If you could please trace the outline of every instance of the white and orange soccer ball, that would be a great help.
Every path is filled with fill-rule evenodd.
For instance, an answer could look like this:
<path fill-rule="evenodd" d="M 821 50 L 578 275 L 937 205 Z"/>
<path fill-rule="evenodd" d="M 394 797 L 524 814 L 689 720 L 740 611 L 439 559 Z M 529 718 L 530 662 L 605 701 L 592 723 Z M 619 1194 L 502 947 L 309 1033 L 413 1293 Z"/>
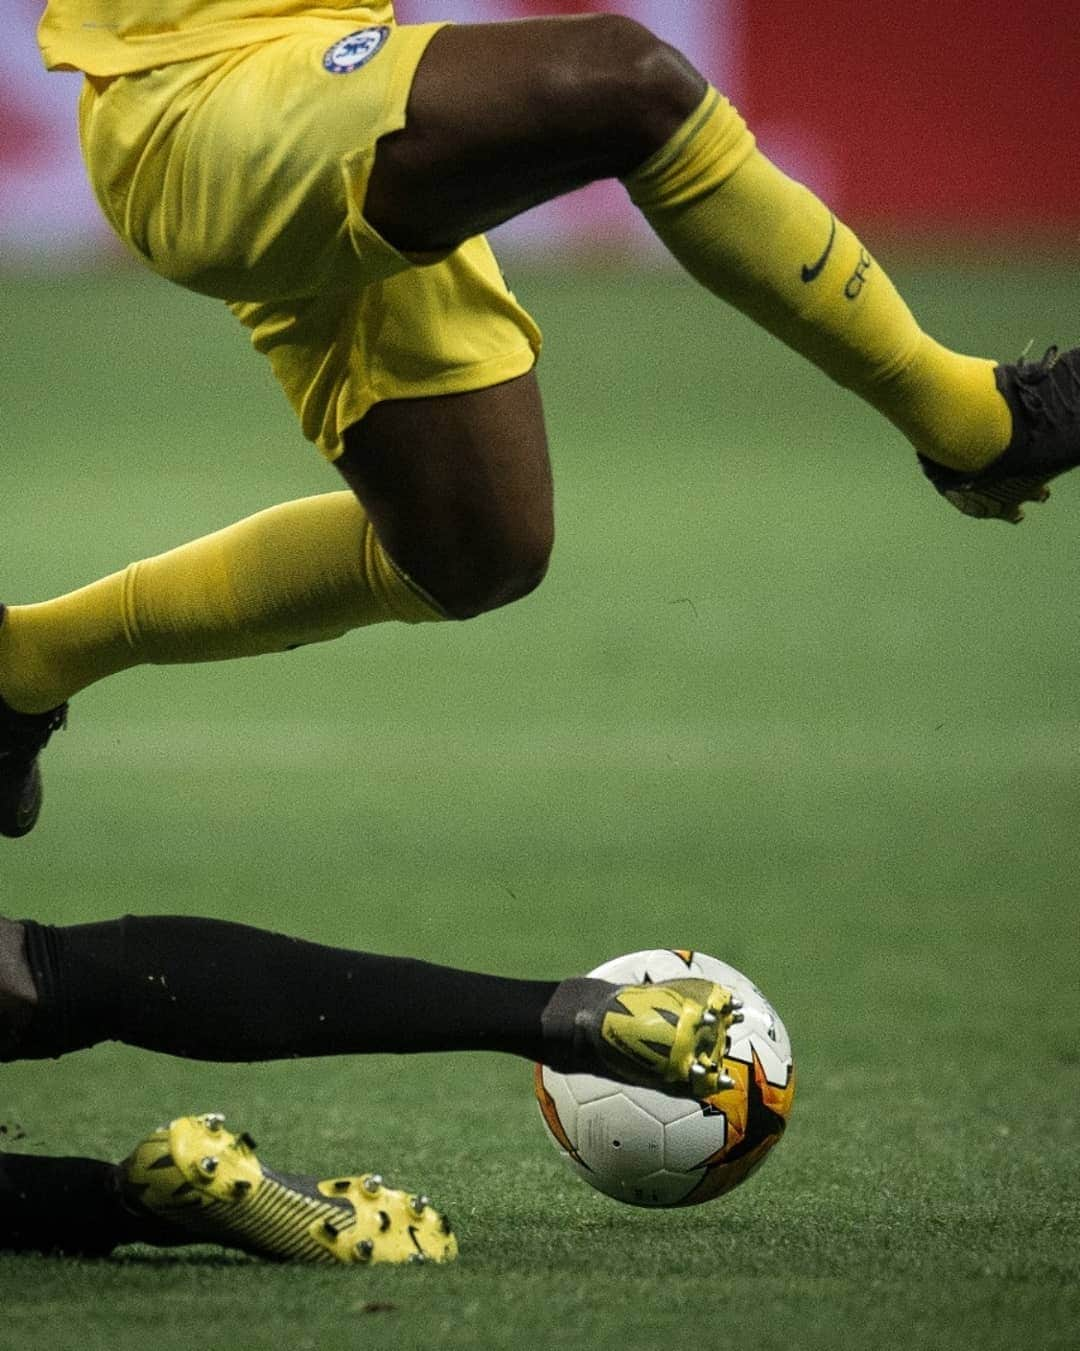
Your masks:
<path fill-rule="evenodd" d="M 588 1075 L 568 1075 L 537 1065 L 535 1081 L 536 1097 L 549 1135 L 573 1169 L 590 1185 L 620 1201 L 649 1208 L 693 1205 L 721 1196 L 748 1178 L 784 1134 L 796 1087 L 790 1038 L 778 1014 L 757 986 L 739 971 L 716 958 L 689 950 L 660 949 L 637 952 L 612 959 L 588 974 L 619 984 L 636 984 L 690 976 L 706 978 L 728 988 L 743 1001 L 743 1021 L 732 1026 L 723 1066 L 734 1085 L 698 1103 Z"/>

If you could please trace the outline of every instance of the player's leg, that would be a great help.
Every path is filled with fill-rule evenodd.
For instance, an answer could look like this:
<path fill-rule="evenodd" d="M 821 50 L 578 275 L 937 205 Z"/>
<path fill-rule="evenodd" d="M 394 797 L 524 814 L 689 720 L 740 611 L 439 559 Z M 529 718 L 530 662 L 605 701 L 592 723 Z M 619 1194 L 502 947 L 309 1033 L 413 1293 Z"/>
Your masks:
<path fill-rule="evenodd" d="M 490 388 L 446 396 L 392 400 L 381 403 L 345 432 L 345 451 L 335 463 L 365 508 L 387 551 L 454 618 L 466 618 L 524 596 L 540 582 L 547 568 L 554 532 L 552 481 L 539 389 L 533 372 Z"/>
<path fill-rule="evenodd" d="M 237 1061 L 373 1052 L 409 1052 L 463 1049 L 499 1050 L 575 1070 L 647 1084 L 675 1094 L 702 1097 L 730 1085 L 720 1070 L 729 1026 L 742 1016 L 730 991 L 697 979 L 619 988 L 587 977 L 558 982 L 516 981 L 403 959 L 330 948 L 222 921 L 166 917 L 127 917 L 121 921 L 61 928 L 0 920 L 0 1061 L 53 1057 L 109 1038 L 184 1057 Z M 224 1131 L 219 1118 L 182 1118 L 148 1137 L 119 1169 L 95 1160 L 0 1154 L 0 1248 L 103 1253 L 122 1243 L 219 1242 L 265 1255 L 308 1261 L 402 1261 L 414 1254 L 416 1229 L 424 1255 L 444 1260 L 456 1250 L 442 1217 L 424 1202 L 387 1188 L 370 1176 L 319 1181 L 279 1175 L 258 1162 L 249 1138 Z"/>
<path fill-rule="evenodd" d="M 444 1218 L 421 1198 L 383 1185 L 369 1174 L 323 1182 L 279 1174 L 259 1163 L 249 1136 L 224 1131 L 219 1118 L 183 1118 L 149 1135 L 122 1165 L 81 1157 L 52 1157 L 0 1150 L 0 1249 L 104 1256 L 118 1246 L 137 1243 L 159 1246 L 212 1242 L 265 1256 L 308 1262 L 406 1261 L 418 1254 L 443 1261 L 456 1255 L 456 1243 Z M 25 926 L 0 917 L 0 1061 L 23 1058 L 27 1037 L 40 1036 L 38 979 L 46 991 L 44 1018 L 55 1023 L 51 1054 L 72 1043 L 72 1023 L 98 1003 L 110 1006 L 136 994 L 120 979 L 117 991 L 111 991 L 107 939 L 95 934 L 75 960 L 65 963 L 63 932 L 33 927 L 34 942 L 27 946 Z M 295 978 L 304 977 L 303 953 L 296 953 Z M 240 1020 L 234 1021 L 230 1037 L 242 1040 Z M 203 997 L 215 998 L 212 980 Z M 117 1028 L 125 1018 L 117 1006 Z"/>
<path fill-rule="evenodd" d="M 542 579 L 552 544 L 552 484 L 539 392 L 532 372 L 488 389 L 381 404 L 347 432 L 339 467 L 352 490 L 283 504 L 158 557 L 141 561 L 72 594 L 40 604 L 0 609 L 0 833 L 18 837 L 33 828 L 42 802 L 38 755 L 63 719 L 67 699 L 97 680 L 137 665 L 218 660 L 284 650 L 337 636 L 353 628 L 394 620 L 412 623 L 473 616 L 523 596 Z"/>
<path fill-rule="evenodd" d="M 444 251 L 534 206 L 596 180 L 628 175 L 664 146 L 703 102 L 707 82 L 681 54 L 632 20 L 612 14 L 445 27 L 429 41 L 411 85 L 405 127 L 380 139 L 363 209 L 369 222 L 396 247 L 415 253 Z"/>
<path fill-rule="evenodd" d="M 354 493 L 344 491 L 283 504 L 157 557 L 143 560 L 70 594 L 38 604 L 0 607 L 0 834 L 18 838 L 36 823 L 42 796 L 38 757 L 53 732 L 66 720 L 66 701 L 76 692 L 105 677 L 141 664 L 210 661 L 281 651 L 335 637 L 353 628 L 393 620 L 415 623 L 446 618 L 441 606 L 405 575 L 385 549 Z"/>
<path fill-rule="evenodd" d="M 551 480 L 538 390 L 532 373 L 487 390 L 377 406 L 348 439 L 356 452 L 341 464 L 358 495 L 344 491 L 282 504 L 155 558 L 142 560 L 77 592 L 40 604 L 0 609 L 0 698 L 20 713 L 44 713 L 100 679 L 137 665 L 220 660 L 288 649 L 338 636 L 350 629 L 389 620 L 412 622 L 473 615 L 523 595 L 542 578 L 551 544 Z M 402 522 L 393 502 L 416 496 L 417 522 Z"/>
<path fill-rule="evenodd" d="M 122 1245 L 139 1242 L 168 1247 L 188 1239 L 150 1216 L 139 1213 L 123 1201 L 121 1171 L 111 1162 L 85 1157 L 26 1154 L 5 1148 L 0 1154 L 0 1250 L 103 1257 Z"/>
<path fill-rule="evenodd" d="M 269 1258 L 296 1262 L 360 1264 L 452 1260 L 458 1249 L 449 1221 L 421 1194 L 388 1187 L 376 1172 L 321 1179 L 280 1173 L 260 1162 L 250 1135 L 227 1129 L 220 1113 L 179 1118 L 150 1132 L 119 1165 L 93 1158 L 0 1152 L 0 1250 L 98 1257 L 132 1243 L 163 1247 L 213 1243 Z"/>
<path fill-rule="evenodd" d="M 137 665 L 220 660 L 277 651 L 336 637 L 353 628 L 389 620 L 416 622 L 443 617 L 437 601 L 423 593 L 386 553 L 365 511 L 350 492 L 338 492 L 281 504 L 161 555 L 135 563 L 76 592 L 37 605 L 11 606 L 0 612 L 0 698 L 21 713 L 40 713 L 59 705 L 89 684 Z"/>
<path fill-rule="evenodd" d="M 266 289 L 289 300 L 232 304 L 261 350 L 266 350 L 307 434 L 334 460 L 349 440 L 353 450 L 341 465 L 353 490 L 277 506 L 156 558 L 143 560 L 64 597 L 0 610 L 0 834 L 23 835 L 34 825 L 42 797 L 36 757 L 62 720 L 65 701 L 89 684 L 135 665 L 213 660 L 280 651 L 379 622 L 465 618 L 526 594 L 543 575 L 551 540 L 551 483 L 540 403 L 532 374 L 540 335 L 510 294 L 484 241 L 476 239 L 437 266 L 413 267 L 356 219 L 355 200 L 367 178 L 361 163 L 345 178 L 341 158 L 362 160 L 382 129 L 402 122 L 410 77 L 431 30 L 398 30 L 370 69 L 346 81 L 325 74 L 319 37 L 268 44 L 244 63 L 242 74 L 215 86 L 216 99 L 199 100 L 200 117 L 138 160 L 157 172 L 149 185 L 132 172 L 132 148 L 157 125 L 156 111 L 190 100 L 184 70 L 157 72 L 117 107 L 107 94 L 91 97 L 93 115 L 84 126 L 89 163 L 102 197 L 109 201 L 137 179 L 143 187 L 122 213 L 133 245 L 170 276 L 247 296 Z M 169 198 L 180 180 L 202 184 L 208 211 Z M 283 121 L 293 134 L 287 152 L 266 154 L 264 138 L 280 138 Z M 259 126 L 250 124 L 261 78 L 268 112 Z M 281 210 L 282 195 L 306 202 L 302 219 Z M 314 166 L 310 151 L 320 134 L 337 125 Z M 147 238 L 162 219 L 173 224 L 168 239 Z M 247 154 L 252 162 L 236 188 L 235 160 Z M 297 86 L 287 115 L 280 110 L 281 92 Z M 423 419 L 413 411 L 418 395 L 428 395 Z M 382 399 L 390 411 L 363 416 Z M 408 575 L 413 559 L 423 578 Z"/>
<path fill-rule="evenodd" d="M 36 988 L 25 953 L 24 933 L 21 926 L 0 916 L 0 1056 L 13 1046 L 18 1036 L 30 1021 L 37 1004 Z"/>
<path fill-rule="evenodd" d="M 647 1084 L 679 1096 L 705 1096 L 717 1088 L 727 1026 L 738 1018 L 729 991 L 695 980 L 620 988 L 600 980 L 573 978 L 559 982 L 508 979 L 409 959 L 329 947 L 226 921 L 163 916 L 128 916 L 120 920 L 76 926 L 47 926 L 25 921 L 0 928 L 8 1002 L 17 1012 L 0 1023 L 0 1060 L 51 1058 L 109 1040 L 188 1058 L 233 1062 L 349 1054 L 484 1050 L 513 1054 L 571 1072 L 590 1072 Z M 638 990 L 631 1009 L 619 1003 L 628 990 Z"/>
<path fill-rule="evenodd" d="M 158 1240 L 146 1236 L 147 1221 L 137 1218 L 122 1201 L 117 1170 L 105 1161 L 82 1158 L 55 1158 L 21 1154 L 7 1149 L 0 1151 L 0 1250 L 73 1253 L 83 1255 L 105 1255 L 122 1243 Z M 22 926 L 0 917 L 0 1057 L 13 1050 L 37 1006 L 37 994 L 25 953 Z"/>
<path fill-rule="evenodd" d="M 692 275 L 875 406 L 899 427 L 924 458 L 934 480 L 964 509 L 963 485 L 1007 480 L 997 498 L 967 503 L 976 512 L 1018 520 L 1020 499 L 1041 497 L 1040 482 L 1080 460 L 1080 351 L 1036 365 L 1003 366 L 947 350 L 922 331 L 881 267 L 854 234 L 805 188 L 782 175 L 758 150 L 739 115 L 678 54 L 638 25 L 614 15 L 446 28 L 431 41 L 413 82 L 407 126 L 381 141 L 365 208 L 371 223 L 402 249 L 441 250 L 534 204 L 598 177 L 619 176 L 657 233 Z"/>

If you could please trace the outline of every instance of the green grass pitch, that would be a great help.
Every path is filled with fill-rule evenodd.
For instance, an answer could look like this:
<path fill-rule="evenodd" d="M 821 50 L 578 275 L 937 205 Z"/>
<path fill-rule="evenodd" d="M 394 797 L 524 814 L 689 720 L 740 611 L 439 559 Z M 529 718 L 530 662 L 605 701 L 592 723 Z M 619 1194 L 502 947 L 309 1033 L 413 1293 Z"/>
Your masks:
<path fill-rule="evenodd" d="M 3 1067 L 0 1119 L 34 1151 L 118 1157 L 162 1118 L 216 1108 L 251 1130 L 276 1166 L 327 1173 L 370 1167 L 427 1190 L 456 1218 L 463 1251 L 456 1269 L 285 1270 L 200 1249 L 173 1256 L 138 1250 L 102 1263 L 7 1257 L 0 1261 L 0 1351 L 364 1348 L 934 1348 L 1075 1347 L 1080 1333 L 1080 946 L 1078 484 L 1067 480 L 1022 529 L 963 520 L 921 484 L 900 438 L 850 397 L 675 275 L 519 275 L 516 288 L 548 329 L 543 368 L 559 494 L 559 542 L 549 581 L 523 604 L 462 626 L 380 629 L 261 663 L 132 672 L 85 693 L 47 758 L 47 809 L 35 835 L 0 848 L 0 910 L 65 923 L 135 911 L 213 914 L 346 944 L 522 975 L 560 976 L 640 946 L 698 946 L 753 974 L 784 1014 L 794 1041 L 801 1082 L 789 1135 L 762 1172 L 733 1196 L 697 1210 L 655 1214 L 620 1207 L 574 1180 L 542 1135 L 525 1063 L 485 1056 L 348 1059 L 234 1068 L 185 1063 L 111 1045 L 54 1062 Z M 269 376 L 223 309 L 127 271 L 100 278 L 3 279 L 3 599 L 40 599 L 278 500 L 339 485 L 299 436 Z M 942 340 L 1011 358 L 1027 341 L 1080 340 L 1076 269 L 895 268 L 919 315 Z"/>

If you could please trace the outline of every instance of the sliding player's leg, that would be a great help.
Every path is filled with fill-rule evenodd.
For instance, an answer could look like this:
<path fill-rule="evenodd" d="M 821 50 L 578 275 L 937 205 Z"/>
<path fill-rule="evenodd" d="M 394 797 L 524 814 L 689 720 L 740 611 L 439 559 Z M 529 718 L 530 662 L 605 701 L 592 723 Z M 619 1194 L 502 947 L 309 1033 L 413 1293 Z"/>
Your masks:
<path fill-rule="evenodd" d="M 219 920 L 130 916 L 118 921 L 63 927 L 0 920 L 0 1061 L 54 1057 L 110 1039 L 174 1055 L 225 1062 L 384 1052 L 497 1050 L 577 1071 L 639 1083 L 679 1096 L 704 1097 L 731 1084 L 721 1070 L 729 1026 L 742 1017 L 731 991 L 695 978 L 625 988 L 583 977 L 557 982 L 512 980 L 404 959 L 331 948 Z M 119 1168 L 93 1160 L 0 1154 L 0 1248 L 101 1253 L 125 1243 L 217 1242 L 267 1256 L 314 1262 L 402 1261 L 419 1254 L 444 1261 L 457 1251 L 447 1224 L 424 1200 L 389 1188 L 371 1174 L 322 1181 L 279 1174 L 259 1163 L 249 1136 L 228 1132 L 213 1115 L 180 1119 L 152 1133 Z"/>
<path fill-rule="evenodd" d="M 450 1223 L 422 1193 L 389 1187 L 378 1173 L 368 1172 L 323 1179 L 279 1172 L 262 1163 L 250 1134 L 228 1128 L 221 1113 L 182 1117 L 151 1131 L 119 1165 L 93 1158 L 0 1152 L 0 1250 L 103 1257 L 122 1245 L 141 1244 L 167 1248 L 190 1244 L 217 1244 L 275 1260 L 314 1264 L 361 1264 L 453 1260 L 458 1248 Z"/>
<path fill-rule="evenodd" d="M 457 1245 L 446 1220 L 421 1195 L 389 1187 L 374 1173 L 323 1180 L 281 1174 L 259 1162 L 249 1135 L 225 1130 L 220 1116 L 185 1117 L 150 1133 L 120 1165 L 85 1157 L 55 1157 L 0 1150 L 0 1250 L 106 1255 L 118 1246 L 136 1243 L 164 1246 L 215 1242 L 266 1257 L 306 1262 L 400 1262 L 424 1257 L 439 1261 L 454 1257 Z M 0 1061 L 59 1053 L 81 1040 L 73 1026 L 83 1015 L 104 1018 L 101 1027 L 111 1026 L 109 1009 L 115 1008 L 115 1029 L 121 1031 L 139 1018 L 121 1007 L 139 1002 L 123 963 L 124 926 L 99 926 L 71 948 L 71 932 L 20 924 L 0 918 Z M 252 987 L 244 999 L 235 989 L 224 1012 L 234 1050 L 217 1048 L 230 1059 L 243 1059 L 244 1022 L 261 993 Z M 295 983 L 305 979 L 305 952 L 282 939 L 275 945 Z M 185 966 L 180 933 L 165 923 L 158 934 L 172 934 L 173 950 L 161 955 L 170 975 Z M 212 977 L 199 995 L 199 974 L 189 970 L 184 1001 L 221 997 Z M 142 1000 L 153 1044 L 159 1037 L 176 1049 L 149 1002 Z M 190 961 L 207 962 L 210 953 L 196 942 Z M 132 958 L 145 967 L 153 943 Z M 185 926 L 190 934 L 205 932 L 198 923 Z M 202 1037 L 202 1049 L 212 1054 L 215 1048 Z"/>
<path fill-rule="evenodd" d="M 119 920 L 75 926 L 45 926 L 28 920 L 1 926 L 0 1061 L 52 1058 L 108 1040 L 187 1058 L 230 1063 L 351 1054 L 484 1050 L 513 1054 L 569 1072 L 588 1072 L 657 1088 L 674 1096 L 703 1097 L 718 1089 L 727 1027 L 739 1018 L 729 990 L 695 979 L 635 987 L 576 977 L 559 982 L 509 979 L 419 961 L 325 946 L 227 921 L 164 916 L 127 916 Z"/>
<path fill-rule="evenodd" d="M 38 1002 L 36 987 L 26 955 L 23 927 L 8 919 L 0 917 L 0 1058 L 11 1047 L 30 1021 Z"/>
<path fill-rule="evenodd" d="M 963 511 L 1018 520 L 1021 500 L 1042 500 L 1044 481 L 1080 462 L 1080 350 L 1035 363 L 1002 366 L 944 348 L 922 331 L 880 266 L 857 237 L 805 188 L 783 175 L 759 151 L 738 113 L 675 52 L 631 20 L 601 17 L 445 28 L 431 42 L 413 81 L 407 126 L 381 141 L 367 197 L 368 220 L 400 248 L 419 251 L 446 248 L 540 201 L 597 177 L 618 176 L 670 251 L 705 286 L 743 311 L 881 411 L 906 434 L 936 485 Z"/>

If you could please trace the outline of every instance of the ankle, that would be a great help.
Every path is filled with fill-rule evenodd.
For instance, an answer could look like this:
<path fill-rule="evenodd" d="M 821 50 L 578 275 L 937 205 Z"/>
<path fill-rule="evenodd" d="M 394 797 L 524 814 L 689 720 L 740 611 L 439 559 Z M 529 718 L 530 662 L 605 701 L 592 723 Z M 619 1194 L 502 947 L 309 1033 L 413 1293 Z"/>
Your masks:
<path fill-rule="evenodd" d="M 592 1030 L 598 1021 L 598 1013 L 616 987 L 609 982 L 589 977 L 574 977 L 562 981 L 555 989 L 543 1011 L 541 1021 L 544 1047 L 543 1062 L 551 1068 L 566 1073 L 603 1073 L 603 1066 L 598 1054 Z"/>
<path fill-rule="evenodd" d="M 994 361 L 952 352 L 924 334 L 912 362 L 885 387 L 867 394 L 868 399 L 896 424 L 918 452 L 936 463 L 960 472 L 977 472 L 998 457 L 1008 445 L 1012 434 L 1012 418 L 1007 404 L 996 385 Z"/>
<path fill-rule="evenodd" d="M 56 697 L 55 681 L 50 675 L 36 639 L 37 627 L 30 613 L 38 607 L 10 607 L 5 607 L 0 628 L 0 697 L 9 709 L 20 714 L 35 715 L 50 711 L 64 702 L 65 694 Z"/>

